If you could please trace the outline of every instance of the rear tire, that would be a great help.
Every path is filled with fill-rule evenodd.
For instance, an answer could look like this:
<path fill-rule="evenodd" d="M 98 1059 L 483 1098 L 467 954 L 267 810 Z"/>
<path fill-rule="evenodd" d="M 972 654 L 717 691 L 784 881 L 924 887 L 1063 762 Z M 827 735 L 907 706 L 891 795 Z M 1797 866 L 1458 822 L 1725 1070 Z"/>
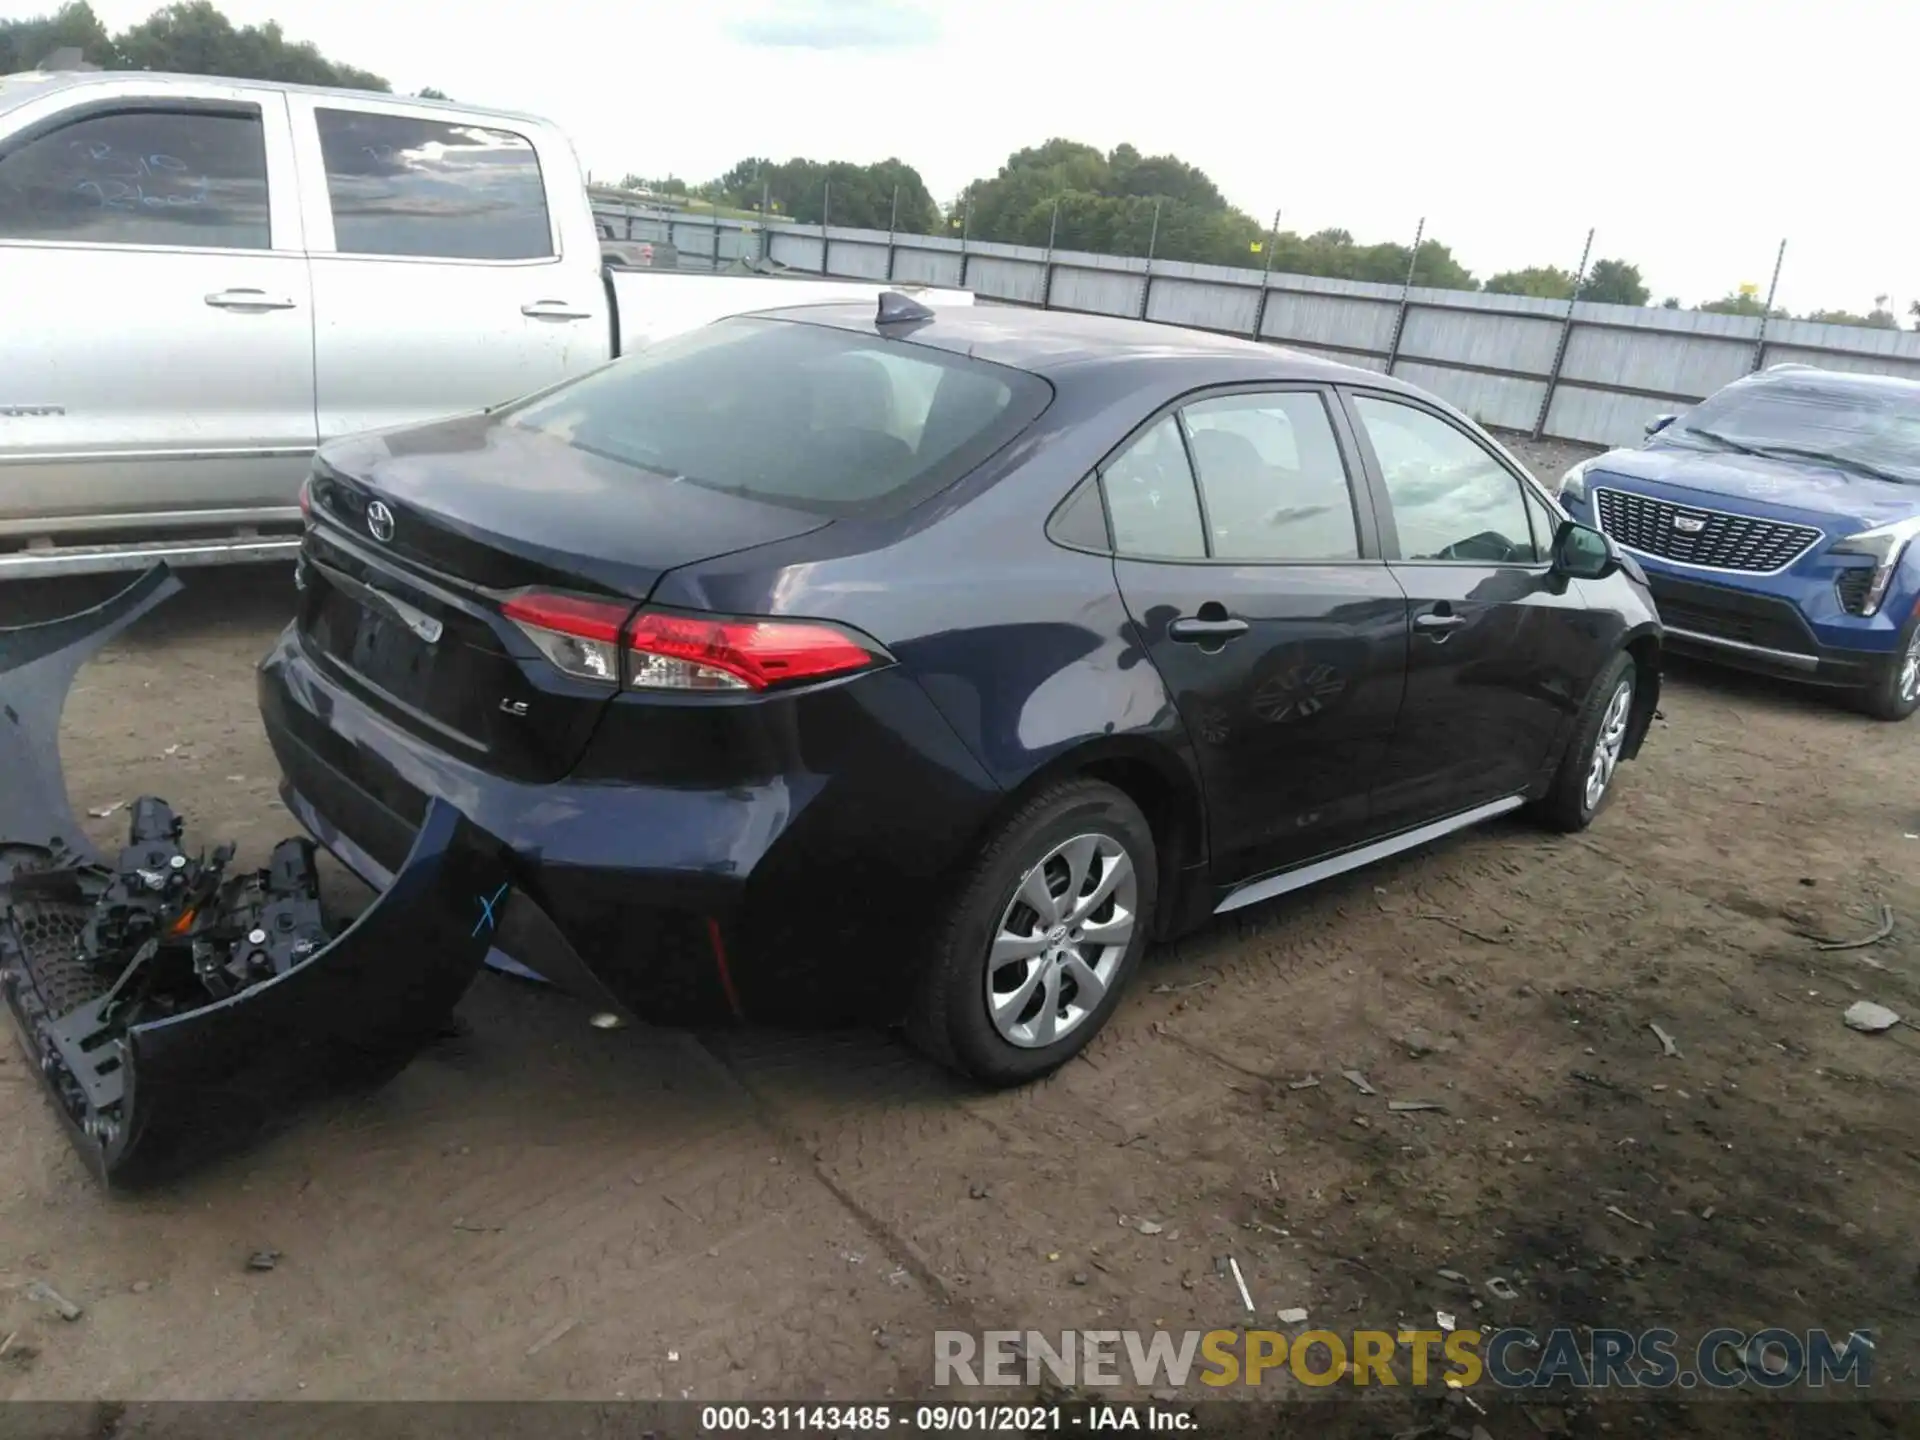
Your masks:
<path fill-rule="evenodd" d="M 1631 725 L 1639 671 L 1629 653 L 1620 652 L 1603 668 L 1581 710 L 1572 737 L 1547 794 L 1533 807 L 1536 817 L 1550 828 L 1571 834 L 1587 828 L 1612 799 L 1624 742 Z"/>
<path fill-rule="evenodd" d="M 1893 656 L 1881 666 L 1870 684 L 1854 694 L 1855 705 L 1864 713 L 1876 719 L 1889 722 L 1905 720 L 1920 709 L 1920 614 L 1916 614 L 1902 632 L 1900 646 Z"/>
<path fill-rule="evenodd" d="M 1024 803 L 986 842 L 974 864 L 961 879 L 935 934 L 908 1020 L 908 1035 L 928 1056 L 978 1081 L 995 1086 L 1017 1085 L 1050 1073 L 1083 1049 L 1106 1023 L 1147 946 L 1157 897 L 1157 857 L 1151 829 L 1138 807 L 1122 792 L 1100 781 L 1076 780 L 1048 788 Z"/>

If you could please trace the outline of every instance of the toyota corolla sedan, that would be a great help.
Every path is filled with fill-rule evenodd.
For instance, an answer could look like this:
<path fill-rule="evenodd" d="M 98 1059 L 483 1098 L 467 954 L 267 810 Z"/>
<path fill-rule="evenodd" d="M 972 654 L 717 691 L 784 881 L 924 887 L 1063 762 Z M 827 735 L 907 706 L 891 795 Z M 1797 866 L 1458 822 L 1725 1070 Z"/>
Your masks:
<path fill-rule="evenodd" d="M 291 807 L 316 838 L 377 886 L 401 865 L 436 799 L 505 846 L 513 876 L 497 942 L 507 958 L 613 1014 L 669 1021 L 902 1021 L 928 1052 L 985 1083 L 1015 1083 L 1052 1071 L 1099 1032 L 1150 941 L 1514 810 L 1569 831 L 1594 820 L 1644 739 L 1659 691 L 1661 627 L 1638 565 L 1597 531 L 1574 523 L 1493 440 L 1451 408 L 1393 379 L 1266 346 L 1136 322 L 982 307 L 934 312 L 891 294 L 874 307 L 810 306 L 728 320 L 490 413 L 330 445 L 308 483 L 298 616 L 260 665 L 260 703 Z"/>

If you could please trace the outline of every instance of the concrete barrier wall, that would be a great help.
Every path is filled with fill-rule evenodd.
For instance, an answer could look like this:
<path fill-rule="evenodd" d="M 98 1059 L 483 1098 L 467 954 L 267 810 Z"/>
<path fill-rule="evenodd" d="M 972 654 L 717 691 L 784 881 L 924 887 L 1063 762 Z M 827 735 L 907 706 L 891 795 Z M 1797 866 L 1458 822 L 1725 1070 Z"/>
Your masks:
<path fill-rule="evenodd" d="M 815 274 L 968 288 L 983 300 L 1139 318 L 1239 335 L 1325 354 L 1362 368 L 1391 373 L 1443 397 L 1486 424 L 1599 444 L 1635 443 L 1651 415 L 1684 409 L 1730 381 L 1763 366 L 1790 362 L 1920 379 L 1920 334 L 1786 320 L 1761 323 L 1758 318 L 1429 289 L 1164 261 L 905 234 L 729 219 L 660 219 L 596 201 L 596 213 L 615 238 L 672 239 L 686 268 L 760 260 Z"/>

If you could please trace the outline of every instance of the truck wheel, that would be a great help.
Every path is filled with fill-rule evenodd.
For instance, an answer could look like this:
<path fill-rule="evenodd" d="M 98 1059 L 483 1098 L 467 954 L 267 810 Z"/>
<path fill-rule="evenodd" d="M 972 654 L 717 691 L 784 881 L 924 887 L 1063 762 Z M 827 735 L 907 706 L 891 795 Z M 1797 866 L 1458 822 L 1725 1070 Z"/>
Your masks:
<path fill-rule="evenodd" d="M 1604 667 L 1582 708 L 1570 742 L 1548 792 L 1534 807 L 1535 815 L 1550 828 L 1569 833 L 1587 828 L 1613 796 L 1621 754 L 1632 718 L 1638 671 L 1631 656 L 1621 651 Z"/>
<path fill-rule="evenodd" d="M 1104 783 L 1080 779 L 1049 788 L 1026 802 L 995 832 L 961 882 L 936 933 L 908 1022 L 908 1035 L 934 1059 L 979 1081 L 996 1086 L 1017 1085 L 1050 1073 L 1086 1046 L 1108 1019 L 1148 943 L 1156 896 L 1157 858 L 1151 829 L 1136 805 L 1122 792 Z"/>
<path fill-rule="evenodd" d="M 1905 720 L 1920 709 L 1920 615 L 1916 615 L 1903 630 L 1899 650 L 1882 664 L 1873 681 L 1855 694 L 1856 705 L 1866 714 L 1882 721 Z"/>

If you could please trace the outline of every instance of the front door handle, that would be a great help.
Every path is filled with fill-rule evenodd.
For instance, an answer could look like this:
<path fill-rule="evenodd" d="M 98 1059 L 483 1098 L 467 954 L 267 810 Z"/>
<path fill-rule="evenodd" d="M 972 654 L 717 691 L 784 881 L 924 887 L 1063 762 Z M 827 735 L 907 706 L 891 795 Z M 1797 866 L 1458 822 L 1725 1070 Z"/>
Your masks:
<path fill-rule="evenodd" d="M 1418 631 L 1432 635 L 1435 639 L 1444 639 L 1448 633 L 1466 623 L 1466 617 L 1449 612 L 1435 612 L 1423 613 L 1413 619 L 1414 628 Z"/>
<path fill-rule="evenodd" d="M 207 306 L 240 311 L 258 311 L 281 310 L 296 308 L 296 301 L 290 297 L 269 295 L 264 291 L 253 288 L 235 288 L 207 294 L 204 298 Z"/>
<path fill-rule="evenodd" d="M 1221 643 L 1244 634 L 1250 629 L 1248 622 L 1234 618 L 1206 619 L 1183 617 L 1170 622 L 1168 633 L 1172 640 L 1183 643 Z"/>
<path fill-rule="evenodd" d="M 530 318 L 567 321 L 592 318 L 592 312 L 576 309 L 567 302 L 558 300 L 543 300 L 523 305 L 520 313 Z"/>

